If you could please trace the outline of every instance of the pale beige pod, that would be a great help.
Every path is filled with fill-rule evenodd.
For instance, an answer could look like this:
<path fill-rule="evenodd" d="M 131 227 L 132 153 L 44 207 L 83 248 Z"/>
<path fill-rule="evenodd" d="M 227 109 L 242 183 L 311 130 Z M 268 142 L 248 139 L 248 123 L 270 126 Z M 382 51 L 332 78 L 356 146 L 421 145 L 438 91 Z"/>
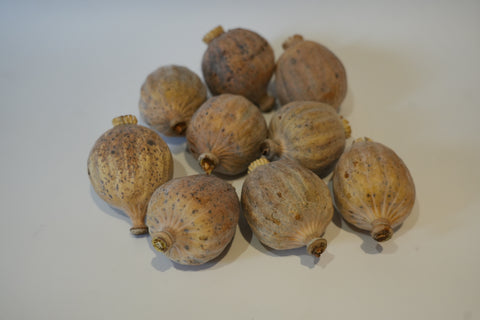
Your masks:
<path fill-rule="evenodd" d="M 281 105 L 294 101 L 317 101 L 327 103 L 333 107 L 338 111 L 340 106 L 346 95 L 347 89 L 347 78 L 345 69 L 342 63 L 334 53 L 324 46 L 314 41 L 304 40 L 301 35 L 295 35 L 287 39 L 283 44 L 284 52 L 280 57 L 277 62 L 275 74 L 275 83 L 276 93 Z"/>
<path fill-rule="evenodd" d="M 88 159 L 88 173 L 92 186 L 97 194 L 110 205 L 121 210 L 130 217 L 133 225 L 130 230 L 133 235 L 143 234 L 148 231 L 144 221 L 148 203 L 150 197 L 157 187 L 171 179 L 173 175 L 173 159 L 168 146 L 160 136 L 151 129 L 138 125 L 136 117 L 131 115 L 115 117 L 112 121 L 114 126 L 98 138 L 91 150 Z"/>
<path fill-rule="evenodd" d="M 259 109 L 251 102 L 243 96 L 230 94 L 222 94 L 210 98 L 199 108 L 192 118 L 186 134 L 187 144 L 188 149 L 199 163 L 202 169 L 208 174 L 212 172 L 228 175 L 236 175 L 246 172 L 250 163 L 261 156 L 261 146 L 267 136 L 267 127 L 265 119 Z"/>
<path fill-rule="evenodd" d="M 183 136 L 194 113 L 207 98 L 207 91 L 206 87 L 195 73 L 186 67 L 175 65 L 167 65 L 158 68 L 148 75 L 141 88 L 141 92 L 139 104 L 139 110 L 141 115 L 147 124 L 166 136 Z"/>
<path fill-rule="evenodd" d="M 346 139 L 350 137 L 351 131 L 348 121 L 339 116 L 335 110 L 329 105 L 324 103 L 312 101 L 295 101 L 283 106 L 271 118 L 268 130 L 268 136 L 263 145 L 263 155 L 271 161 L 284 158 L 296 160 L 301 164 L 321 176 L 325 176 L 332 171 L 335 163 L 343 152 L 346 144 Z"/>
<path fill-rule="evenodd" d="M 153 247 L 175 262 L 187 265 L 196 265 L 203 264 L 219 256 L 233 238 L 237 225 L 240 212 L 240 204 L 236 191 L 229 183 L 215 176 L 199 175 L 193 175 L 174 179 L 159 187 L 151 197 L 148 207 L 146 222 L 151 236 Z"/>
<path fill-rule="evenodd" d="M 268 85 L 275 69 L 275 62 L 273 50 L 268 41 L 254 31 L 241 28 L 237 28 L 225 31 L 220 25 L 209 32 L 204 36 L 203 40 L 208 46 L 202 58 L 202 69 L 203 75 L 208 87 L 213 95 L 228 93 L 242 95 L 254 103 L 263 111 L 267 111 L 271 110 L 275 103 L 275 99 L 267 94 Z"/>
<path fill-rule="evenodd" d="M 261 158 L 250 165 L 249 173 L 245 179 L 242 188 L 241 201 L 244 215 L 253 232 L 260 242 L 269 247 L 279 250 L 298 248 L 305 246 L 309 254 L 319 257 L 326 247 L 327 242 L 322 236 L 333 215 L 333 206 L 330 192 L 324 181 L 311 171 L 293 161 L 286 159 L 270 162 L 264 158 Z"/>
<path fill-rule="evenodd" d="M 367 138 L 361 138 L 354 141 L 350 149 L 341 156 L 335 168 L 333 178 L 333 190 L 336 207 L 346 221 L 359 228 L 370 232 L 372 237 L 377 241 L 386 241 L 392 237 L 394 229 L 399 226 L 411 213 L 415 199 L 415 188 L 413 180 L 407 166 L 394 151 L 382 144 Z"/>

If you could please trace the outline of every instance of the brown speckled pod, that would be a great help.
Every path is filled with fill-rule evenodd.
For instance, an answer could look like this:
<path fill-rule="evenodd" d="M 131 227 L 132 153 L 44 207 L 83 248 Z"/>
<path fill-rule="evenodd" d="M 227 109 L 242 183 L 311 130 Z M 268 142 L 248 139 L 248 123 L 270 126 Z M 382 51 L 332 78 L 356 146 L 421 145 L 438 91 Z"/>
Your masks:
<path fill-rule="evenodd" d="M 265 245 L 278 250 L 291 249 L 306 246 L 308 253 L 318 257 L 326 249 L 327 241 L 322 236 L 333 215 L 333 207 L 330 192 L 325 182 L 311 171 L 290 160 L 281 160 L 269 163 L 264 157 L 253 163 L 243 184 L 241 199 L 243 211 L 247 221 L 256 237 Z"/>
<path fill-rule="evenodd" d="M 275 74 L 275 82 L 276 94 L 279 100 L 282 105 L 294 101 L 299 101 L 303 100 L 324 102 L 332 106 L 338 111 L 340 105 L 346 96 L 347 88 L 347 82 L 345 68 L 339 59 L 327 48 L 315 42 L 305 40 L 299 35 L 295 35 L 290 38 L 283 44 L 284 52 L 277 61 L 277 68 Z"/>
<path fill-rule="evenodd" d="M 261 155 L 261 146 L 267 135 L 267 126 L 263 116 L 256 106 L 242 96 L 229 94 L 223 94 L 208 99 L 197 111 L 192 118 L 191 123 L 187 130 L 186 136 L 188 149 L 199 162 L 204 171 L 209 175 L 212 171 L 228 175 L 236 175 L 246 171 L 250 163 Z"/>
<path fill-rule="evenodd" d="M 297 160 L 301 164 L 321 176 L 325 176 L 332 170 L 334 165 L 344 150 L 346 140 L 350 135 L 351 131 L 348 122 L 339 116 L 332 107 L 324 103 L 309 101 L 296 101 L 288 104 L 279 109 L 272 117 L 270 121 L 268 133 L 268 138 L 263 145 L 263 154 L 271 161 L 280 158 L 285 158 Z"/>
<path fill-rule="evenodd" d="M 227 182 L 214 176 L 200 175 L 194 175 L 171 180 L 157 189 L 152 196 L 148 206 L 147 217 L 147 223 L 154 248 L 162 252 L 171 260 L 178 263 L 188 265 L 197 265 L 205 263 L 220 255 L 233 238 L 237 225 L 240 212 L 240 203 L 235 189 Z"/>
<path fill-rule="evenodd" d="M 415 199 L 415 188 L 413 180 L 407 167 L 394 151 L 383 145 L 366 138 L 355 140 L 349 151 L 342 155 L 335 168 L 333 178 L 333 189 L 336 206 L 345 220 L 357 227 L 371 232 L 371 236 L 378 242 L 390 239 L 393 233 L 393 229 L 401 224 L 411 212 Z"/>
<path fill-rule="evenodd" d="M 140 113 L 147 124 L 166 136 L 183 136 L 193 114 L 207 98 L 207 90 L 205 86 L 197 75 L 186 67 L 174 65 L 167 65 L 159 68 L 147 76 L 147 77 L 141 88 L 141 94 L 139 104 Z"/>
<path fill-rule="evenodd" d="M 157 187 L 171 179 L 173 175 L 173 159 L 168 146 L 157 133 L 150 129 L 136 124 L 137 120 L 135 116 L 128 115 L 115 118 L 112 122 L 114 127 L 104 133 L 95 143 L 88 156 L 88 174 L 94 190 L 108 204 L 121 210 L 129 216 L 133 224 L 130 232 L 136 235 L 146 233 L 145 216 L 149 199 Z"/>
<path fill-rule="evenodd" d="M 275 67 L 274 53 L 270 45 L 263 37 L 252 31 L 240 28 L 234 29 L 224 32 L 223 28 L 219 26 L 208 33 L 203 40 L 208 44 L 208 48 L 204 54 L 202 62 L 202 67 L 203 75 L 208 87 L 213 95 L 217 95 L 223 93 L 230 93 L 244 96 L 255 104 L 263 111 L 268 111 L 273 107 L 275 99 L 267 94 L 267 88 L 274 71 Z"/>

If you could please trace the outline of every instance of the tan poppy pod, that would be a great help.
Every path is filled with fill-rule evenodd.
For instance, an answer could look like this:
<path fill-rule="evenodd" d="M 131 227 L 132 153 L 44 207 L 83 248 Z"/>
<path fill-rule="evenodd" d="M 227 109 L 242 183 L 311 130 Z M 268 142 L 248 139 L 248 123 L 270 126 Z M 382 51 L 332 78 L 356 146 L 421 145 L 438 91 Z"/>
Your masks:
<path fill-rule="evenodd" d="M 348 121 L 339 116 L 333 108 L 325 103 L 310 101 L 296 101 L 288 104 L 279 109 L 271 118 L 268 131 L 268 136 L 263 145 L 263 154 L 271 161 L 283 158 L 292 159 L 321 176 L 325 176 L 333 170 L 333 166 L 344 150 L 347 138 L 350 137 L 351 131 Z"/>
<path fill-rule="evenodd" d="M 141 88 L 141 94 L 139 104 L 139 110 L 141 115 L 147 124 L 166 136 L 183 136 L 193 114 L 207 98 L 207 90 L 205 86 L 197 75 L 186 67 L 174 65 L 167 65 L 159 68 L 148 75 Z"/>
<path fill-rule="evenodd" d="M 275 85 L 277 98 L 282 105 L 286 104 L 293 101 L 317 101 L 326 103 L 332 106 L 338 111 L 339 108 L 346 95 L 347 89 L 347 81 L 345 68 L 340 60 L 327 48 L 313 41 L 304 40 L 302 36 L 298 35 L 294 35 L 284 42 L 283 47 L 285 50 L 278 60 L 275 75 Z"/>
<path fill-rule="evenodd" d="M 342 155 L 335 168 L 333 178 L 333 190 L 336 206 L 345 220 L 357 227 L 364 230 L 370 231 L 372 237 L 377 241 L 386 241 L 392 237 L 394 228 L 398 227 L 410 214 L 415 200 L 415 188 L 413 180 L 407 167 L 395 152 L 382 144 L 373 141 L 367 138 L 362 138 L 355 141 L 349 150 Z"/>
<path fill-rule="evenodd" d="M 276 100 L 267 94 L 267 88 L 275 68 L 275 63 L 273 50 L 269 44 L 263 37 L 252 31 L 240 28 L 229 30 L 226 33 L 220 25 L 208 33 L 203 39 L 208 45 L 207 49 L 203 56 L 202 65 L 203 75 L 208 87 L 213 95 L 228 93 L 240 95 L 244 96 L 255 104 L 263 111 L 267 111 L 271 110 Z"/>
<path fill-rule="evenodd" d="M 330 192 L 325 182 L 311 171 L 293 161 L 285 159 L 269 163 L 266 159 L 262 158 L 252 164 L 248 174 L 244 181 L 242 189 L 241 200 L 244 215 L 253 232 L 260 242 L 269 247 L 279 250 L 298 248 L 306 246 L 308 253 L 317 257 L 326 249 L 327 242 L 322 236 L 333 215 L 333 207 Z"/>
<path fill-rule="evenodd" d="M 240 211 L 240 203 L 235 189 L 227 182 L 214 176 L 200 175 L 194 175 L 174 179 L 159 187 L 151 197 L 147 213 L 147 223 L 154 248 L 161 252 L 170 259 L 175 262 L 186 265 L 196 265 L 203 264 L 219 256 L 231 241 L 235 233 Z"/>
<path fill-rule="evenodd" d="M 236 175 L 246 171 L 250 163 L 261 155 L 261 146 L 267 135 L 267 126 L 263 116 L 256 106 L 242 96 L 229 94 L 224 94 L 208 99 L 197 111 L 192 118 L 186 134 L 187 144 L 188 149 L 197 160 L 204 171 L 209 174 L 213 171 L 227 175 Z"/>
<path fill-rule="evenodd" d="M 89 177 L 94 190 L 108 204 L 121 210 L 130 217 L 133 225 L 130 230 L 133 235 L 143 234 L 148 231 L 144 221 L 148 203 L 152 194 L 157 187 L 171 179 L 173 175 L 173 159 L 168 146 L 157 133 L 152 130 L 137 124 L 136 116 L 129 115 L 118 117 L 112 120 L 114 127 L 107 131 L 98 138 L 90 152 L 87 165 Z"/>

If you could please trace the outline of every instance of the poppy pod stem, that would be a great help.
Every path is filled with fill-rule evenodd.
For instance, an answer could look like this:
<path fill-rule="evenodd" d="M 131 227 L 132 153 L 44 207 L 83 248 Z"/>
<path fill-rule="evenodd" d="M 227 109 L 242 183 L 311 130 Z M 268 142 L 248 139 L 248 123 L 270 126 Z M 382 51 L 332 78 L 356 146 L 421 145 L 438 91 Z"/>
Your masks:
<path fill-rule="evenodd" d="M 217 26 L 206 34 L 205 35 L 202 40 L 203 40 L 204 43 L 209 44 L 212 40 L 216 38 L 225 32 L 222 26 Z"/>
<path fill-rule="evenodd" d="M 121 115 L 123 116 L 116 117 L 112 119 L 112 124 L 114 127 L 119 125 L 128 124 L 136 124 L 138 123 L 137 118 L 133 115 Z"/>
<path fill-rule="evenodd" d="M 266 157 L 267 159 L 271 160 L 276 156 L 280 156 L 281 152 L 281 146 L 276 141 L 267 138 L 263 143 L 261 148 L 262 150 L 262 155 Z"/>
<path fill-rule="evenodd" d="M 323 253 L 327 246 L 327 242 L 325 239 L 321 238 L 314 238 L 314 239 L 310 241 L 307 245 L 307 251 L 309 254 L 314 256 L 318 258 Z"/>
<path fill-rule="evenodd" d="M 262 165 L 268 164 L 270 162 L 264 157 L 262 157 L 254 161 L 249 165 L 248 169 L 248 173 L 250 173 L 258 167 Z"/>
<path fill-rule="evenodd" d="M 172 127 L 172 131 L 179 135 L 184 135 L 185 132 L 187 127 L 186 123 L 183 121 L 179 122 L 176 122 Z"/>
<path fill-rule="evenodd" d="M 388 220 L 384 218 L 378 218 L 372 222 L 372 226 L 371 235 L 373 239 L 379 242 L 387 241 L 388 240 L 392 237 L 393 233 L 393 229 L 392 229 Z"/>
<path fill-rule="evenodd" d="M 204 153 L 199 156 L 198 161 L 199 159 L 199 163 L 202 168 L 207 174 L 208 176 L 213 171 L 218 164 L 219 162 L 218 158 L 213 154 L 211 153 Z"/>
<path fill-rule="evenodd" d="M 352 132 L 351 127 L 348 120 L 347 120 L 342 117 L 341 116 L 343 127 L 344 125 L 345 139 L 351 138 L 350 137 Z"/>
<path fill-rule="evenodd" d="M 302 41 L 304 41 L 304 38 L 300 35 L 297 34 L 290 37 L 282 44 L 282 48 L 285 50 Z"/>
<path fill-rule="evenodd" d="M 169 250 L 172 245 L 174 240 L 173 239 L 172 235 L 167 231 L 161 231 L 152 235 L 152 244 L 156 250 L 160 251 L 161 252 L 165 252 Z"/>
<path fill-rule="evenodd" d="M 130 229 L 131 234 L 136 235 L 140 235 L 148 233 L 148 227 L 146 227 L 144 223 L 138 224 L 134 222 L 134 224 Z"/>
<path fill-rule="evenodd" d="M 259 109 L 263 112 L 267 112 L 270 111 L 273 107 L 275 103 L 275 99 L 267 94 L 258 102 Z"/>

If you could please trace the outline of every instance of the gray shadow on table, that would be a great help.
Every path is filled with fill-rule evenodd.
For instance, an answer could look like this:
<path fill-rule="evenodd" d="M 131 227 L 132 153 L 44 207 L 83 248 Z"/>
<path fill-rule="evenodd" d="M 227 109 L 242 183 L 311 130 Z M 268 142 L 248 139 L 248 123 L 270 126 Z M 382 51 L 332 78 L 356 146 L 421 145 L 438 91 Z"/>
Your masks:
<path fill-rule="evenodd" d="M 359 237 L 362 241 L 361 248 L 366 254 L 394 254 L 398 249 L 398 245 L 396 244 L 396 240 L 412 229 L 418 220 L 419 216 L 419 207 L 418 200 L 417 198 L 411 213 L 403 223 L 393 229 L 394 233 L 390 240 L 383 242 L 376 242 L 371 236 L 369 231 L 363 230 L 349 223 L 341 217 L 341 215 L 335 208 L 335 215 L 337 218 L 332 221 L 340 228 Z"/>
<path fill-rule="evenodd" d="M 132 224 L 130 218 L 121 210 L 117 208 L 111 206 L 97 195 L 91 184 L 90 186 L 90 193 L 93 200 L 99 209 L 106 214 L 116 219 L 119 219 L 125 222 L 126 226 L 126 232 L 128 232 L 130 227 L 132 226 Z M 140 235 L 135 235 L 131 234 L 131 236 L 137 238 L 141 238 L 146 236 L 146 234 Z"/>

